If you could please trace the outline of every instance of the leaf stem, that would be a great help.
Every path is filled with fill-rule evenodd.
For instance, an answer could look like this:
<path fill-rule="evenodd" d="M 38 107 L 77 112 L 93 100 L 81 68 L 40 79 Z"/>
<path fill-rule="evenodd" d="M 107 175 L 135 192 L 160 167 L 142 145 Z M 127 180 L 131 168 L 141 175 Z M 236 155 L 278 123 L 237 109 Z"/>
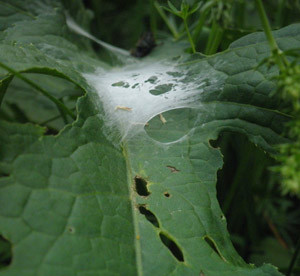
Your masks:
<path fill-rule="evenodd" d="M 209 53 L 207 54 L 211 55 L 216 53 L 220 44 L 224 31 L 223 30 L 218 24 L 217 27 L 215 35 L 209 50 Z"/>
<path fill-rule="evenodd" d="M 223 30 L 221 26 L 214 20 L 212 25 L 208 40 L 206 45 L 205 54 L 210 55 L 216 53 L 218 47 L 221 41 L 222 35 L 223 37 Z"/>
<path fill-rule="evenodd" d="M 282 71 L 285 69 L 287 62 L 281 51 L 278 46 L 272 34 L 271 28 L 268 19 L 264 8 L 261 0 L 255 0 L 256 2 L 257 9 L 262 23 L 264 31 L 270 46 L 271 50 L 271 51 L 280 70 Z"/>
<path fill-rule="evenodd" d="M 196 27 L 194 31 L 193 32 L 193 41 L 198 41 L 198 38 L 200 34 L 202 31 L 205 21 L 205 20 L 207 16 L 207 10 L 206 10 L 202 12 L 199 19 Z"/>
<path fill-rule="evenodd" d="M 4 97 L 6 91 L 9 85 L 13 78 L 13 75 L 9 74 L 9 75 L 0 80 L 0 107 L 1 105 L 2 101 Z"/>
<path fill-rule="evenodd" d="M 272 221 L 269 216 L 268 216 L 266 211 L 263 212 L 263 217 L 264 217 L 268 225 L 268 226 L 276 239 L 283 248 L 288 249 L 288 246 L 284 240 L 279 233 L 279 232 L 276 227 Z"/>
<path fill-rule="evenodd" d="M 278 9 L 276 16 L 276 23 L 277 27 L 281 27 L 283 24 L 284 19 L 285 15 L 285 10 L 286 0 L 279 0 Z"/>
<path fill-rule="evenodd" d="M 152 0 L 150 0 L 150 28 L 155 38 L 156 38 L 157 28 L 157 22 L 156 17 L 157 17 L 155 12 L 154 1 Z"/>
<path fill-rule="evenodd" d="M 38 123 L 38 124 L 43 126 L 48 124 L 49 123 L 62 117 L 61 114 L 56 116 L 55 116 L 48 119 L 40 123 Z M 70 110 L 75 110 L 76 108 L 75 107 Z"/>
<path fill-rule="evenodd" d="M 286 275 L 287 276 L 291 276 L 292 274 L 293 269 L 295 265 L 298 255 L 300 251 L 300 238 L 299 238 L 297 243 L 296 248 L 293 255 L 292 259 L 289 266 L 288 271 Z"/>
<path fill-rule="evenodd" d="M 167 26 L 171 32 L 173 36 L 176 40 L 178 39 L 179 35 L 175 27 L 171 24 L 164 11 L 158 3 L 157 1 L 154 1 L 154 5 L 159 14 L 162 18 Z"/>
<path fill-rule="evenodd" d="M 184 25 L 188 38 L 189 41 L 192 49 L 193 54 L 194 53 L 196 53 L 196 51 L 192 36 L 191 35 L 188 27 L 187 20 L 186 18 L 183 18 Z"/>
<path fill-rule="evenodd" d="M 70 116 L 71 118 L 75 120 L 77 118 L 76 117 L 71 110 L 67 108 L 64 104 L 53 96 L 48 92 L 41 87 L 39 86 L 35 83 L 18 72 L 11 68 L 1 62 L 0 63 L 0 67 L 1 67 L 25 82 L 26 83 L 34 88 L 42 94 L 49 99 L 56 105 L 59 110 L 64 112 Z"/>
<path fill-rule="evenodd" d="M 261 0 L 256 0 L 256 4 L 263 27 L 265 33 L 268 41 L 270 45 L 272 52 L 279 51 L 279 49 L 277 44 L 272 34 L 270 25 Z"/>
<path fill-rule="evenodd" d="M 69 123 L 65 112 L 59 107 L 58 108 L 58 109 L 60 113 L 64 123 L 67 124 Z"/>
<path fill-rule="evenodd" d="M 237 5 L 237 20 L 236 18 L 237 22 L 237 27 L 238 25 L 240 29 L 244 29 L 245 13 L 246 2 L 244 1 L 242 2 L 238 2 Z"/>

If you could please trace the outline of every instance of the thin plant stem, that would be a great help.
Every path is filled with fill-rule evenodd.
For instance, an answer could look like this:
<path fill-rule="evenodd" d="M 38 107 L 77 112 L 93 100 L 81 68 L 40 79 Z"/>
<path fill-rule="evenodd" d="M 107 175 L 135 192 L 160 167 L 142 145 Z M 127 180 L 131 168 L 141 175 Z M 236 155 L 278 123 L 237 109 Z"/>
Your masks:
<path fill-rule="evenodd" d="M 230 189 L 227 194 L 222 209 L 225 215 L 228 215 L 234 197 L 239 187 L 239 185 L 241 182 L 241 180 L 244 176 L 244 171 L 243 166 L 239 166 L 236 173 L 235 174 L 233 182 L 230 186 Z"/>
<path fill-rule="evenodd" d="M 213 42 L 218 31 L 217 29 L 218 25 L 215 19 L 212 24 L 212 25 L 208 39 L 205 50 L 205 54 L 207 54 L 207 56 L 210 52 L 210 50 L 212 46 Z"/>
<path fill-rule="evenodd" d="M 212 0 L 211 2 L 206 3 L 203 8 L 197 25 L 195 31 L 194 29 L 193 37 L 193 41 L 197 43 L 199 35 L 201 32 L 205 23 L 206 18 L 209 11 L 215 4 Z M 212 39 L 212 37 L 208 37 L 211 39 Z M 208 41 L 207 46 L 209 43 Z M 207 50 L 207 47 L 206 48 Z"/>
<path fill-rule="evenodd" d="M 185 17 L 183 20 L 185 29 L 188 37 L 188 39 L 190 43 L 192 50 L 193 53 L 196 53 L 196 51 L 192 36 L 191 35 L 188 27 L 187 20 Z"/>
<path fill-rule="evenodd" d="M 296 262 L 298 255 L 300 251 L 300 239 L 299 237 L 294 253 L 292 259 L 289 266 L 288 271 L 286 275 L 287 276 L 291 276 Z"/>
<path fill-rule="evenodd" d="M 179 35 L 177 31 L 173 25 L 174 24 L 171 24 L 166 15 L 164 11 L 158 3 L 157 1 L 154 1 L 154 6 L 158 12 L 171 32 L 174 38 L 177 39 Z"/>
<path fill-rule="evenodd" d="M 156 15 L 155 11 L 154 2 L 153 0 L 150 0 L 150 27 L 152 34 L 153 32 L 154 38 L 156 38 L 157 28 L 157 22 Z"/>
<path fill-rule="evenodd" d="M 261 0 L 256 0 L 256 4 L 257 8 L 266 36 L 271 48 L 272 52 L 279 51 L 278 45 L 277 44 L 272 34 L 270 25 Z"/>
<path fill-rule="evenodd" d="M 283 248 L 288 249 L 288 246 L 284 239 L 283 239 L 279 233 L 279 232 L 274 224 L 270 218 L 267 214 L 266 210 L 264 213 L 263 211 L 263 216 L 266 221 L 268 225 L 268 226 L 276 239 Z"/>
<path fill-rule="evenodd" d="M 282 71 L 285 69 L 287 62 L 281 51 L 278 46 L 272 34 L 271 28 L 268 19 L 264 8 L 261 0 L 255 0 L 256 2 L 257 9 L 262 23 L 264 31 L 270 46 L 271 50 L 272 53 L 276 60 L 277 65 L 278 65 L 280 70 Z"/>
<path fill-rule="evenodd" d="M 0 80 L 0 107 L 2 102 L 2 101 L 6 91 L 9 85 L 13 78 L 13 75 L 10 74 L 4 77 L 4 78 Z"/>
<path fill-rule="evenodd" d="M 47 124 L 58 119 L 62 117 L 61 114 L 56 116 L 55 116 L 48 119 L 38 124 L 41 125 L 42 125 L 42 126 Z M 77 108 L 73 107 L 75 108 L 71 108 L 71 110 L 75 110 Z"/>
<path fill-rule="evenodd" d="M 212 42 L 208 51 L 208 54 L 211 55 L 216 53 L 219 46 L 224 32 L 222 28 L 218 25 L 217 26 L 214 38 Z"/>
<path fill-rule="evenodd" d="M 244 29 L 245 12 L 245 8 L 246 4 L 244 0 L 243 2 L 239 3 L 237 3 L 237 27 L 238 25 L 240 29 Z"/>
<path fill-rule="evenodd" d="M 71 118 L 75 120 L 77 118 L 76 117 L 71 110 L 70 110 L 60 101 L 53 96 L 48 92 L 41 87 L 39 86 L 35 83 L 18 72 L 7 66 L 1 62 L 0 63 L 0 67 L 1 67 L 6 70 L 10 73 L 14 75 L 29 85 L 34 88 L 42 94 L 49 99 L 57 106 L 59 110 L 63 111 L 64 113 L 69 115 Z"/>
<path fill-rule="evenodd" d="M 283 18 L 285 14 L 285 10 L 286 0 L 280 0 L 278 6 L 278 10 L 276 16 L 276 24 L 279 28 L 280 27 L 284 24 L 283 23 L 284 18 Z"/>
<path fill-rule="evenodd" d="M 207 10 L 206 10 L 202 12 L 199 19 L 196 27 L 194 31 L 193 32 L 193 37 L 192 35 L 194 43 L 197 45 L 197 43 L 199 36 L 202 31 L 207 15 Z"/>
<path fill-rule="evenodd" d="M 62 111 L 64 110 L 60 110 L 62 109 L 58 107 L 58 109 L 60 113 L 64 123 L 67 124 L 69 123 L 65 112 Z"/>

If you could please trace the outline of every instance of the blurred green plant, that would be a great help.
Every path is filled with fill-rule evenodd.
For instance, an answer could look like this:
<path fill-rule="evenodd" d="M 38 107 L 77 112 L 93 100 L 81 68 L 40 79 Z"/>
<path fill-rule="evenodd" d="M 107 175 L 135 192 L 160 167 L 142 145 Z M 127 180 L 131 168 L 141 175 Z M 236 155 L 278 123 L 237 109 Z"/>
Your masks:
<path fill-rule="evenodd" d="M 187 21 L 190 15 L 191 15 L 197 11 L 200 7 L 202 4 L 202 2 L 200 2 L 192 7 L 190 8 L 189 4 L 187 4 L 184 0 L 181 4 L 180 10 L 178 10 L 169 0 L 168 3 L 169 8 L 165 7 L 162 7 L 166 10 L 181 18 L 183 21 L 184 27 L 190 44 L 192 49 L 192 52 L 195 53 L 196 51 L 194 42 L 190 32 L 189 29 Z"/>
<path fill-rule="evenodd" d="M 264 59 L 260 65 L 265 64 L 269 67 L 273 65 L 278 66 L 279 74 L 273 78 L 277 81 L 277 89 L 276 94 L 285 102 L 290 106 L 285 111 L 292 116 L 292 120 L 287 125 L 287 136 L 293 142 L 280 145 L 279 149 L 280 153 L 277 158 L 280 164 L 273 169 L 282 175 L 282 190 L 284 194 L 291 193 L 300 196 L 300 66 L 297 59 L 294 59 L 291 63 L 286 56 L 290 55 L 298 56 L 297 50 L 286 52 L 281 51 L 276 42 L 272 34 L 270 25 L 261 0 L 256 0 L 257 7 L 262 23 L 263 27 L 271 49 L 271 56 Z"/>

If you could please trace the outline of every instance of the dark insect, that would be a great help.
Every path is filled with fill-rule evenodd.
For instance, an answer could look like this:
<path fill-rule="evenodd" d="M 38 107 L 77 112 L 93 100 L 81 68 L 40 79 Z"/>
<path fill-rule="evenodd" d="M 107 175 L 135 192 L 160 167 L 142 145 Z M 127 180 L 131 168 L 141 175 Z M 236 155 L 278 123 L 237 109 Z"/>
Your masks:
<path fill-rule="evenodd" d="M 148 31 L 144 33 L 137 43 L 135 48 L 131 50 L 131 55 L 135 57 L 139 57 L 140 58 L 148 55 L 153 49 L 156 45 L 154 37 L 152 32 Z"/>

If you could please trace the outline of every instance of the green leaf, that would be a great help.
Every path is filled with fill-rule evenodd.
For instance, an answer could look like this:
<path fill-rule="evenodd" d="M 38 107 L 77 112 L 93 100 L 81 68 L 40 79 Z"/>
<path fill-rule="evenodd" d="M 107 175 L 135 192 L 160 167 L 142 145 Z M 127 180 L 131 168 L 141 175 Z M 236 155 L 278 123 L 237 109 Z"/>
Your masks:
<path fill-rule="evenodd" d="M 2 276 L 30 275 L 57 276 L 136 275 L 190 275 L 221 276 L 234 275 L 249 276 L 280 275 L 276 268 L 268 264 L 257 268 L 244 262 L 232 246 L 224 217 L 219 206 L 216 195 L 217 172 L 222 166 L 222 156 L 219 150 L 211 147 L 210 140 L 217 138 L 221 131 L 232 131 L 245 134 L 251 141 L 265 150 L 274 153 L 273 146 L 285 140 L 281 135 L 282 125 L 288 118 L 276 110 L 279 102 L 269 97 L 275 85 L 269 80 L 277 71 L 268 71 L 264 68 L 254 71 L 254 67 L 269 54 L 268 44 L 264 40 L 254 43 L 255 35 L 237 42 L 226 52 L 207 58 L 198 55 L 188 56 L 182 52 L 186 44 L 164 41 L 163 45 L 157 47 L 150 56 L 138 61 L 132 59 L 123 67 L 114 68 L 96 59 L 92 51 L 77 44 L 65 23 L 64 10 L 58 1 L 11 1 L 9 6 L 0 2 L 8 11 L 1 14 L 2 18 L 13 16 L 19 19 L 8 28 L 3 22 L 0 28 L 4 30 L 0 44 L 0 61 L 20 72 L 37 73 L 59 77 L 71 82 L 87 93 L 77 101 L 78 118 L 75 122 L 66 126 L 57 136 L 45 136 L 43 128 L 30 124 L 20 124 L 0 121 L 0 143 L 0 169 L 3 176 L 0 180 L 0 234 L 13 244 L 12 263 L 0 271 Z M 293 25 L 287 28 L 277 40 L 283 49 L 299 47 L 300 34 Z M 167 123 L 163 123 L 159 114 L 164 116 Z"/>
<path fill-rule="evenodd" d="M 194 5 L 189 12 L 189 14 L 193 14 L 194 13 L 201 7 L 203 3 L 202 2 L 198 2 L 200 3 Z"/>
<path fill-rule="evenodd" d="M 59 110 L 60 110 L 67 115 L 71 116 L 74 120 L 75 119 L 75 115 L 72 112 L 72 111 L 67 108 L 61 101 L 54 97 L 47 91 L 29 79 L 18 72 L 15 71 L 9 67 L 2 63 L 0 63 L 0 67 L 7 71 L 12 75 L 16 76 L 17 77 L 39 92 L 46 97 L 56 105 Z"/>
<path fill-rule="evenodd" d="M 174 14 L 178 15 L 180 12 L 172 3 L 171 1 L 168 1 L 168 5 L 173 12 Z"/>
<path fill-rule="evenodd" d="M 61 118 L 59 111 L 55 105 L 45 97 L 34 90 L 23 82 L 15 78 L 14 81 L 10 84 L 5 96 L 5 100 L 2 104 L 1 108 L 3 112 L 16 120 L 20 122 L 29 121 L 41 124 L 53 118 L 57 117 L 59 118 L 46 124 L 48 126 L 57 130 L 63 129 L 64 124 Z M 76 101 L 78 97 L 82 95 L 82 90 L 78 87 L 66 80 L 53 76 L 30 73 L 31 74 L 27 74 L 27 78 L 30 78 L 34 83 L 38 83 L 47 91 L 57 98 L 61 99 L 71 110 L 75 110 Z M 18 119 L 18 111 L 22 112 L 23 116 Z M 22 119 L 28 119 L 23 121 Z"/>

